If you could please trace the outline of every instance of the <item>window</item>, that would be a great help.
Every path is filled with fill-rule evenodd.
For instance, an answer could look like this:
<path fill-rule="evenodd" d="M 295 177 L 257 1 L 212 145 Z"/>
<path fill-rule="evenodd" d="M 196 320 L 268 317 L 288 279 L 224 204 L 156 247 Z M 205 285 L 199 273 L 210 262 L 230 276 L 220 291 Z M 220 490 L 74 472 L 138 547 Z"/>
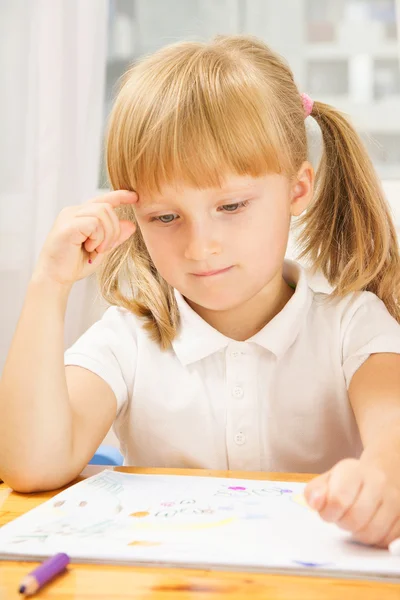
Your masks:
<path fill-rule="evenodd" d="M 395 0 L 278 0 L 168 0 L 111 0 L 109 20 L 109 51 L 107 65 L 105 113 L 109 112 L 119 77 L 133 61 L 142 55 L 152 52 L 164 45 L 187 37 L 207 39 L 218 33 L 248 33 L 258 36 L 286 58 L 291 66 L 300 90 L 319 100 L 333 105 L 348 114 L 364 139 L 371 157 L 382 180 L 400 180 L 400 77 L 395 8 Z M 100 187 L 106 187 L 107 183 L 103 159 Z"/>

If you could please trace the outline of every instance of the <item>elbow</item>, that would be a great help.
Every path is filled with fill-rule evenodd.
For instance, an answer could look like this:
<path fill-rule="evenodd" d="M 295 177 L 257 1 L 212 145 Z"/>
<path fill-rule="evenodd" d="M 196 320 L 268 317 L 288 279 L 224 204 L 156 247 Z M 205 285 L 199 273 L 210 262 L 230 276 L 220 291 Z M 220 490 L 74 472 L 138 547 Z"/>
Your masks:
<path fill-rule="evenodd" d="M 75 474 L 58 472 L 54 473 L 45 468 L 20 467 L 17 469 L 4 472 L 0 472 L 0 476 L 4 483 L 10 487 L 15 492 L 26 494 L 51 491 L 56 490 L 70 483 L 76 476 Z"/>
<path fill-rule="evenodd" d="M 10 477 L 4 477 L 3 480 L 13 491 L 18 493 L 27 494 L 39 492 L 44 491 L 48 491 L 48 488 L 43 488 L 43 486 L 37 481 L 21 477 L 14 475 Z"/>
<path fill-rule="evenodd" d="M 45 481 L 42 477 L 38 477 L 33 474 L 28 472 L 21 471 L 19 472 L 12 472 L 4 474 L 1 474 L 1 477 L 6 485 L 7 485 L 15 492 L 26 494 L 47 491 L 55 488 L 50 481 Z"/>

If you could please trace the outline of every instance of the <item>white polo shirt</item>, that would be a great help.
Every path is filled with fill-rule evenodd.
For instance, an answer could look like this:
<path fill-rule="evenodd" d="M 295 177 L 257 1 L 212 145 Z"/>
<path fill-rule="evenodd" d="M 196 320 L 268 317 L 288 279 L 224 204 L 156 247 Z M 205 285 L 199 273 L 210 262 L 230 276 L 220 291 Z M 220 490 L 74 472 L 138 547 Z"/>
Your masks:
<path fill-rule="evenodd" d="M 81 366 L 97 374 L 109 384 L 117 397 L 118 409 L 114 426 L 127 465 L 155 467 L 175 467 L 288 472 L 323 472 L 345 457 L 360 457 L 362 445 L 347 391 L 353 375 L 370 354 L 384 352 L 400 353 L 400 325 L 391 317 L 383 303 L 371 292 L 359 292 L 337 299 L 312 291 L 307 282 L 305 271 L 293 261 L 285 261 L 284 274 L 286 281 L 297 284 L 295 292 L 282 311 L 254 336 L 244 342 L 234 341 L 214 329 L 192 310 L 180 294 L 176 292 L 182 322 L 180 331 L 170 350 L 162 351 L 143 328 L 143 321 L 123 308 L 112 307 L 65 353 L 65 364 Z"/>

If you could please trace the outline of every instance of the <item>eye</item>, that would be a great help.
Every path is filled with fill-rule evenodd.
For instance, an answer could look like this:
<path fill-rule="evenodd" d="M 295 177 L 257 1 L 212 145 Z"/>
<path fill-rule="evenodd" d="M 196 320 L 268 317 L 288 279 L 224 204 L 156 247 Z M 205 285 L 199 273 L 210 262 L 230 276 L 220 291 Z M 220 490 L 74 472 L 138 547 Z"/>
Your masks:
<path fill-rule="evenodd" d="M 168 224 L 174 222 L 172 221 L 176 220 L 177 215 L 173 214 L 165 214 L 167 215 L 162 215 L 158 217 L 155 217 L 150 220 L 155 221 L 156 221 L 160 222 L 164 224 Z"/>
<path fill-rule="evenodd" d="M 235 212 L 239 209 L 244 207 L 247 206 L 249 201 L 244 201 L 240 202 L 223 205 L 220 207 L 223 211 L 228 212 Z"/>

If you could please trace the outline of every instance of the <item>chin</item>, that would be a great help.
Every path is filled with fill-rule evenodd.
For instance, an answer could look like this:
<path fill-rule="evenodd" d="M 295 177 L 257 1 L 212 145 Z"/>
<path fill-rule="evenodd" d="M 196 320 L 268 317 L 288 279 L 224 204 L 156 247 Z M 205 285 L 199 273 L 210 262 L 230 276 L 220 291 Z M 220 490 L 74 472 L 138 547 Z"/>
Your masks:
<path fill-rule="evenodd" d="M 207 310 L 216 311 L 226 311 L 234 309 L 246 302 L 248 298 L 242 295 L 240 297 L 235 295 L 234 293 L 228 293 L 225 289 L 222 293 L 213 293 L 210 292 L 202 294 L 195 293 L 185 296 L 193 303 Z"/>

